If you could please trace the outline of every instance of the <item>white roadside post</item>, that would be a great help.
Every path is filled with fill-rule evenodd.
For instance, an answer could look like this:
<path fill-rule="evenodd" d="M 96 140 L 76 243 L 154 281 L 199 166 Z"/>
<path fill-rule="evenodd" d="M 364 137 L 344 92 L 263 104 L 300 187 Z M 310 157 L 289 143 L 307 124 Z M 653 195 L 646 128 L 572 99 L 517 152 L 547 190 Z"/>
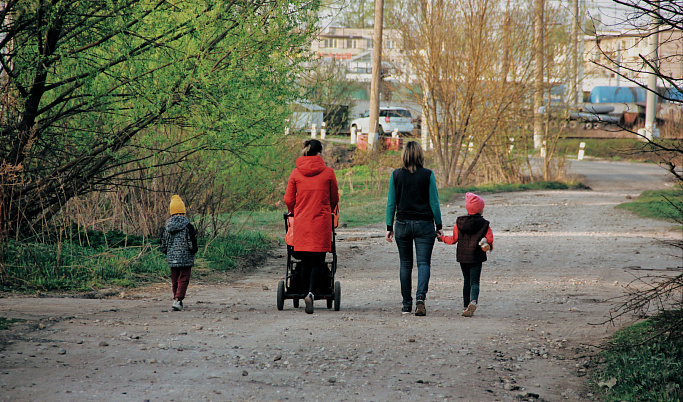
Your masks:
<path fill-rule="evenodd" d="M 580 145 L 578 153 L 578 160 L 583 160 L 584 158 L 585 144 L 586 146 L 585 142 L 581 142 Z"/>
<path fill-rule="evenodd" d="M 314 122 L 311 126 L 311 138 L 315 139 L 317 135 L 316 130 L 316 125 Z"/>
<path fill-rule="evenodd" d="M 352 126 L 354 127 L 351 127 L 350 138 L 350 144 L 355 144 L 357 143 L 357 139 L 356 126 Z"/>
<path fill-rule="evenodd" d="M 398 138 L 399 134 L 398 136 L 398 128 L 395 128 L 392 132 L 392 138 Z"/>
<path fill-rule="evenodd" d="M 326 123 L 324 122 L 321 123 L 321 128 L 320 132 L 321 138 L 322 139 L 324 140 L 326 137 Z"/>

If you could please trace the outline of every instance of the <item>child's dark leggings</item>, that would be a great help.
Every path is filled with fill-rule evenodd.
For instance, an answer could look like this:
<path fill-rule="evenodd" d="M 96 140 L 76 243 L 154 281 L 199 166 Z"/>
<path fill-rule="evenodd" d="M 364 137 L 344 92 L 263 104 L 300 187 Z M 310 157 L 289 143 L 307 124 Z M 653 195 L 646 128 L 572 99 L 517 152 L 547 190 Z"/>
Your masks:
<path fill-rule="evenodd" d="M 189 284 L 191 273 L 191 267 L 171 267 L 170 270 L 171 273 L 172 287 L 174 298 L 176 300 L 182 301 L 185 297 L 187 288 Z"/>
<path fill-rule="evenodd" d="M 304 286 L 308 285 L 308 292 L 314 293 L 315 288 L 316 288 L 325 267 L 325 260 L 326 252 L 300 252 L 300 256 L 302 263 L 302 277 Z"/>
<path fill-rule="evenodd" d="M 482 267 L 482 262 L 477 263 L 460 263 L 464 279 L 463 290 L 463 296 L 464 306 L 466 309 L 471 301 L 478 301 L 478 297 L 480 288 L 480 278 Z"/>

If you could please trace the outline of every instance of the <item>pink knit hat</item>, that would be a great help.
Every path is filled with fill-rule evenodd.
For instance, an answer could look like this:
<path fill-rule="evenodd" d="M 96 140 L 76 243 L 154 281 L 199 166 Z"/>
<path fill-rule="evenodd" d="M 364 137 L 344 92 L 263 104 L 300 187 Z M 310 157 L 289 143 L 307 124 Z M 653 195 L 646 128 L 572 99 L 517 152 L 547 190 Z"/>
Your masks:
<path fill-rule="evenodd" d="M 476 194 L 467 192 L 466 195 L 466 204 L 465 204 L 467 212 L 471 215 L 479 213 L 482 213 L 485 206 L 484 200 Z"/>

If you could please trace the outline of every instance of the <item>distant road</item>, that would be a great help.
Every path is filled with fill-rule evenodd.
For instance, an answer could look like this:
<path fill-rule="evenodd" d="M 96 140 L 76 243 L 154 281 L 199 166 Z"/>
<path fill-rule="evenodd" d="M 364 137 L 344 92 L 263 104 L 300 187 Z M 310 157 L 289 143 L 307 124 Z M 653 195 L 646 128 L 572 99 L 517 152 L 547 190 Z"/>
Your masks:
<path fill-rule="evenodd" d="M 640 191 L 670 188 L 672 187 L 671 175 L 662 167 L 655 164 L 645 163 L 623 162 L 603 161 L 585 160 L 581 161 L 575 160 L 570 163 L 569 174 L 583 176 L 583 182 L 592 189 L 601 191 L 620 190 L 633 190 Z"/>

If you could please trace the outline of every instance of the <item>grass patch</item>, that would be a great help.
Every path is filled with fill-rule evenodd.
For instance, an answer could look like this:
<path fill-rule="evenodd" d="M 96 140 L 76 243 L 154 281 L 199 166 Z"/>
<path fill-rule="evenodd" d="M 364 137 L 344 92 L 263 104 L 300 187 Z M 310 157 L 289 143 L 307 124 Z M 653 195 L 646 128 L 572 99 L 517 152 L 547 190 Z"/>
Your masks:
<path fill-rule="evenodd" d="M 145 242 L 138 246 L 108 247 L 100 242 L 87 243 L 84 247 L 81 242 L 59 243 L 46 243 L 10 241 L 3 245 L 0 263 L 0 290 L 25 292 L 40 291 L 88 291 L 110 287 L 120 287 L 129 288 L 148 283 L 160 282 L 167 279 L 170 271 L 166 261 L 166 256 L 159 251 L 157 243 Z M 196 264 L 202 266 L 207 266 L 210 271 L 223 272 L 247 265 L 251 266 L 263 259 L 272 244 L 271 237 L 261 232 L 245 232 L 238 234 L 219 237 L 207 244 L 200 243 L 200 250 L 197 255 Z M 92 248 L 87 244 L 99 244 Z"/>
<path fill-rule="evenodd" d="M 594 374 L 594 384 L 597 388 L 601 382 L 613 383 L 616 379 L 616 384 L 610 388 L 604 388 L 600 390 L 606 401 L 678 401 L 683 400 L 683 342 L 680 338 L 676 340 L 659 339 L 649 340 L 655 336 L 655 329 L 652 322 L 648 320 L 631 326 L 615 334 L 602 354 L 604 361 Z"/>
<path fill-rule="evenodd" d="M 619 139 L 600 138 L 592 139 L 588 138 L 584 139 L 571 139 L 560 139 L 557 145 L 559 153 L 566 156 L 576 157 L 578 153 L 581 142 L 585 143 L 585 156 L 590 157 L 610 159 L 617 161 L 622 160 L 646 162 L 659 162 L 661 157 L 652 152 L 653 148 L 641 140 L 625 138 Z M 667 147 L 674 147 L 677 140 L 660 139 L 656 141 Z"/>
<path fill-rule="evenodd" d="M 347 196 L 340 200 L 340 224 L 345 224 L 350 228 L 375 224 L 383 222 L 385 217 L 386 209 L 386 195 L 372 195 L 360 193 Z"/>
<path fill-rule="evenodd" d="M 0 317 L 0 330 L 8 330 L 14 323 L 24 321 L 21 319 L 14 319 L 2 317 Z"/>
<path fill-rule="evenodd" d="M 637 147 L 642 147 L 643 142 L 638 139 L 593 139 L 587 138 L 585 139 L 560 139 L 557 146 L 560 153 L 566 155 L 577 155 L 579 148 L 581 142 L 585 143 L 585 156 L 613 159 L 611 158 L 623 158 Z"/>
<path fill-rule="evenodd" d="M 283 213 L 287 211 L 285 206 L 282 210 L 263 209 L 251 211 L 241 211 L 232 215 L 230 219 L 230 226 L 234 232 L 241 232 L 245 230 L 260 232 L 273 236 L 284 232 L 284 224 Z"/>
<path fill-rule="evenodd" d="M 1 290 L 83 291 L 112 286 L 131 287 L 141 282 L 156 281 L 168 275 L 168 268 L 157 248 L 148 246 L 117 248 L 92 248 L 70 243 L 62 243 L 54 244 L 10 241 L 4 245 L 2 265 L 3 274 L 0 286 Z"/>
<path fill-rule="evenodd" d="M 636 199 L 631 202 L 621 204 L 617 207 L 628 210 L 642 217 L 656 219 L 680 222 L 682 218 L 683 204 L 683 190 L 679 189 L 673 189 L 669 190 L 655 190 L 645 191 L 639 195 Z"/>
<path fill-rule="evenodd" d="M 240 266 L 248 266 L 250 267 L 259 263 L 266 257 L 268 250 L 272 248 L 272 238 L 260 232 L 242 232 L 237 234 L 219 237 L 213 240 L 197 253 L 207 261 L 210 268 L 222 272 L 234 269 Z"/>

